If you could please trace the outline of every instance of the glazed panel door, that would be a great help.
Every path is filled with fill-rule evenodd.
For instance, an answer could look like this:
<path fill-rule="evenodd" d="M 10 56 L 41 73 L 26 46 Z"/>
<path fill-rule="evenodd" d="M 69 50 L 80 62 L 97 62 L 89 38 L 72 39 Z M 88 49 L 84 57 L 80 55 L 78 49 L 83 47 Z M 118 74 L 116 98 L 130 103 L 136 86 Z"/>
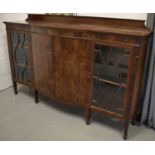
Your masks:
<path fill-rule="evenodd" d="M 92 98 L 93 102 L 93 106 L 98 107 L 110 112 L 122 115 L 124 115 L 125 109 L 125 99 L 127 94 L 126 91 L 128 88 L 128 72 L 130 60 L 130 50 L 125 48 L 115 47 L 103 45 L 96 45 L 95 49 L 94 50 L 94 63 L 93 84 L 93 94 Z"/>
<path fill-rule="evenodd" d="M 30 69 L 31 65 L 29 51 L 30 50 L 29 43 L 29 35 L 25 32 L 17 31 L 11 30 L 13 31 L 8 31 L 8 37 L 10 38 L 11 46 L 10 44 L 11 48 L 10 49 L 12 50 L 10 54 L 13 65 L 14 75 L 15 80 L 18 81 L 22 82 L 26 84 L 29 84 L 31 80 L 30 75 Z"/>

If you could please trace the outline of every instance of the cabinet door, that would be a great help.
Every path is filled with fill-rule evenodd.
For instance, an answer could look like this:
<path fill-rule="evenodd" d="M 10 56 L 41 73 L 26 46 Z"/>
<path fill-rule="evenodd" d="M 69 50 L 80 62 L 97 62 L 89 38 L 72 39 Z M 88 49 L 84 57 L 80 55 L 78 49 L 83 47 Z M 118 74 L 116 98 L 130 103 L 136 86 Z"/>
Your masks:
<path fill-rule="evenodd" d="M 125 98 L 127 94 L 126 92 L 128 85 L 128 71 L 130 59 L 130 50 L 128 49 L 122 48 L 103 45 L 96 45 L 94 52 L 94 64 L 93 85 L 93 94 L 92 98 L 93 102 L 93 106 L 95 106 L 104 109 L 104 110 L 120 114 L 124 114 L 125 106 Z"/>
<path fill-rule="evenodd" d="M 91 101 L 91 97 L 92 77 L 92 60 L 93 52 L 91 42 L 84 40 L 76 39 L 62 38 L 58 37 L 54 37 L 54 52 L 56 57 L 55 60 L 59 60 L 59 55 L 61 55 L 60 58 L 62 62 L 59 66 L 59 70 L 62 69 L 63 79 L 62 80 L 63 100 L 66 102 L 73 103 L 79 105 L 85 105 L 89 102 Z M 56 90 L 56 93 L 59 94 L 59 90 Z M 57 78 L 59 76 L 58 72 L 57 74 Z M 59 83 L 59 81 L 56 82 Z"/>
<path fill-rule="evenodd" d="M 27 33 L 25 32 L 12 31 L 10 32 L 9 33 L 11 44 L 11 50 L 12 48 L 11 55 L 12 63 L 14 71 L 14 77 L 16 81 L 24 82 L 26 84 L 30 83 L 30 69 L 29 54 L 29 50 L 28 37 L 29 37 Z"/>
<path fill-rule="evenodd" d="M 76 39 L 72 39 L 60 37 L 43 35 L 34 33 L 32 35 L 33 49 L 33 53 L 35 72 L 36 81 L 37 89 L 44 94 L 48 96 L 71 104 L 80 105 L 86 105 L 91 98 L 91 78 L 92 73 L 91 71 L 92 57 L 93 51 L 92 53 L 91 45 L 88 41 Z"/>

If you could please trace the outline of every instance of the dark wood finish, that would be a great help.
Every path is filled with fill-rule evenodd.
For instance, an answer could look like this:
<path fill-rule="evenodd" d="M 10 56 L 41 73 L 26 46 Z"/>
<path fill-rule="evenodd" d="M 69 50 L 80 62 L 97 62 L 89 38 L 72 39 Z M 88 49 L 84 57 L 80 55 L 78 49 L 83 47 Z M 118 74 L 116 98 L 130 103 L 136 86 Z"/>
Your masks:
<path fill-rule="evenodd" d="M 136 114 L 138 113 L 136 113 L 139 102 L 139 98 L 141 90 L 141 84 L 143 79 L 143 75 L 142 77 L 144 70 L 145 61 L 146 51 L 145 53 L 147 45 L 145 44 L 142 46 L 141 46 L 139 50 L 143 52 L 140 52 L 139 54 L 139 58 L 135 61 L 137 61 L 137 70 L 136 75 L 137 73 L 135 80 L 134 92 L 136 92 L 133 95 L 132 101 L 133 105 L 132 103 L 131 108 L 132 114 L 131 112 L 132 122 L 134 123 L 136 119 Z"/>
<path fill-rule="evenodd" d="M 137 57 L 136 59 L 137 53 L 138 52 L 136 46 L 132 51 L 132 53 L 130 55 L 130 62 L 128 74 L 128 86 L 125 98 L 125 104 L 124 119 L 124 139 L 127 139 L 128 135 L 128 130 L 130 119 L 131 108 L 132 102 L 133 91 L 134 87 L 135 77 L 137 69 L 136 63 Z"/>
<path fill-rule="evenodd" d="M 111 27 L 120 28 L 120 27 L 128 29 L 136 29 L 144 31 L 148 31 L 144 25 L 144 21 L 142 20 L 135 20 L 117 19 L 111 18 L 95 17 L 77 16 L 76 17 L 74 16 L 52 15 L 45 15 L 29 14 L 29 15 L 26 21 L 31 22 L 43 22 L 54 23 L 58 23 L 62 24 L 63 23 L 67 23 L 71 25 L 69 26 L 73 26 L 72 24 L 90 25 L 93 25 L 98 26 L 96 25 Z"/>
<path fill-rule="evenodd" d="M 35 95 L 35 102 L 38 103 L 38 91 L 36 90 L 34 91 Z"/>
<path fill-rule="evenodd" d="M 17 88 L 17 84 L 14 80 L 13 85 L 15 95 L 19 94 L 18 93 Z"/>
<path fill-rule="evenodd" d="M 91 94 L 88 90 L 91 89 L 91 66 L 88 64 L 91 64 L 91 55 L 92 57 L 91 50 L 92 52 L 91 45 L 87 43 L 89 41 L 75 39 L 71 39 L 60 37 L 55 37 L 57 36 L 52 37 L 44 34 L 45 35 L 34 33 L 32 33 L 33 51 L 34 65 L 34 69 L 36 77 L 36 84 L 37 90 L 44 94 L 48 95 L 49 97 L 53 98 L 72 104 L 83 106 L 90 102 Z"/>
<path fill-rule="evenodd" d="M 5 22 L 7 30 L 9 51 L 10 61 L 15 95 L 17 92 L 17 83 L 21 83 L 29 86 L 34 91 L 36 104 L 38 101 L 38 92 L 50 98 L 61 102 L 83 107 L 86 111 L 86 124 L 90 124 L 91 113 L 95 111 L 107 116 L 120 120 L 124 123 L 124 139 L 127 139 L 128 128 L 130 121 L 135 119 L 138 101 L 142 80 L 145 58 L 145 51 L 150 32 L 145 26 L 144 21 L 116 19 L 104 18 L 90 17 L 46 15 L 41 15 L 29 14 L 27 20 L 23 22 Z M 126 49 L 129 54 L 129 61 L 127 71 L 127 79 L 126 83 L 120 84 L 119 82 L 94 76 L 93 69 L 94 71 L 94 51 L 96 45 L 104 46 L 114 48 L 119 48 Z M 121 112 L 119 112 L 113 108 L 104 106 L 97 106 L 92 100 L 92 92 L 94 91 L 93 80 L 95 79 L 108 85 L 112 85 L 115 87 L 121 87 L 125 90 Z M 11 32 L 26 33 L 28 45 L 24 47 L 27 51 L 28 65 L 30 80 L 26 81 L 17 78 L 16 76 L 14 60 L 14 50 L 11 39 Z M 22 64 L 17 64 L 21 67 L 26 67 Z M 108 98 L 104 100 L 107 102 Z"/>

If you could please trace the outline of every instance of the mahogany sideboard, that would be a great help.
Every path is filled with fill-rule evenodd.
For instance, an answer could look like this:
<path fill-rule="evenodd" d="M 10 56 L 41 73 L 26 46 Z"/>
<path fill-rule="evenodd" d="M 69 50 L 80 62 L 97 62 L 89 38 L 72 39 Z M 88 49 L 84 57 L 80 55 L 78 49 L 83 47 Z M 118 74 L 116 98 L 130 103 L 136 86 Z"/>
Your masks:
<path fill-rule="evenodd" d="M 10 60 L 14 90 L 15 94 L 17 94 L 17 82 L 29 86 L 34 91 L 36 103 L 38 100 L 38 93 L 46 96 L 54 100 L 73 105 L 80 106 L 86 110 L 86 123 L 89 124 L 92 112 L 95 111 L 111 118 L 118 119 L 124 123 L 124 139 L 127 139 L 127 134 L 130 121 L 134 122 L 135 120 L 138 102 L 142 81 L 146 49 L 148 40 L 151 33 L 144 25 L 144 21 L 106 18 L 73 16 L 51 15 L 45 15 L 29 14 L 27 20 L 22 22 L 5 22 L 6 26 L 8 42 Z"/>

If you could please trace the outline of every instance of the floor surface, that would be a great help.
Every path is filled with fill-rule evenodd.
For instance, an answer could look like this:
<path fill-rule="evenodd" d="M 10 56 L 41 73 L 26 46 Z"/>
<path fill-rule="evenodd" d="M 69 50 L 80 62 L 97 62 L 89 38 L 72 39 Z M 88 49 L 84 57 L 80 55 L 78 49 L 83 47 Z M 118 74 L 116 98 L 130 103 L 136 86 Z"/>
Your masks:
<path fill-rule="evenodd" d="M 93 114 L 93 117 L 90 125 L 88 127 L 85 123 L 84 114 L 84 110 L 74 107 L 67 105 L 59 104 L 44 97 L 40 96 L 40 100 L 38 104 L 35 104 L 34 99 L 33 93 L 32 93 L 25 87 L 20 87 L 18 95 L 14 95 L 12 87 L 4 91 L 0 92 L 0 140 L 6 140 L 11 141 L 9 140 L 38 141 L 47 140 L 53 141 L 62 140 L 91 141 L 97 141 L 112 140 L 117 141 L 122 140 L 122 123 L 113 120 L 113 121 L 109 120 L 101 115 L 97 114 Z M 129 136 L 128 140 L 155 140 L 155 132 L 153 129 L 149 129 L 144 126 L 134 126 L 130 125 L 129 132 Z"/>

